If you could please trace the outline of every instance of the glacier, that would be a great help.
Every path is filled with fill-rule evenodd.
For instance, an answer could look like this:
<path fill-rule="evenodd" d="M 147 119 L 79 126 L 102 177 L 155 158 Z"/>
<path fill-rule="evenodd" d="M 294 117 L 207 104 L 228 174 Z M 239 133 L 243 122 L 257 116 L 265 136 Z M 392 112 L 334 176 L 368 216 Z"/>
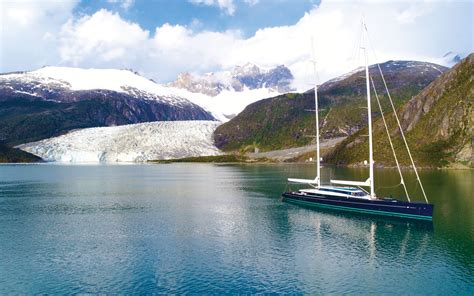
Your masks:
<path fill-rule="evenodd" d="M 49 162 L 76 163 L 103 163 L 126 162 L 145 162 L 149 160 L 159 160 L 174 159 L 186 157 L 209 156 L 222 154 L 213 142 L 213 131 L 222 123 L 215 121 L 162 121 L 125 125 L 121 126 L 89 128 L 76 130 L 60 136 L 15 146 L 20 149 L 38 156 Z"/>

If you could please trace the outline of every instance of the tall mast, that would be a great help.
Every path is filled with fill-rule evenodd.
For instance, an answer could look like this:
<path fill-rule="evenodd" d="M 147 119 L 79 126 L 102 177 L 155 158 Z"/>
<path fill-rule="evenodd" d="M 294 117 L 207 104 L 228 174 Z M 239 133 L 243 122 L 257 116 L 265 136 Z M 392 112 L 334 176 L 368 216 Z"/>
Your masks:
<path fill-rule="evenodd" d="M 371 198 L 375 198 L 374 186 L 373 159 L 373 147 L 372 132 L 371 103 L 369 77 L 369 72 L 368 59 L 367 48 L 365 43 L 363 48 L 365 55 L 365 65 L 366 79 L 367 99 L 368 121 L 368 125 L 369 147 L 369 170 L 370 190 L 370 194 Z M 366 26 L 364 20 L 362 24 L 366 31 Z M 363 42 L 366 43 L 368 42 Z"/>
<path fill-rule="evenodd" d="M 288 181 L 297 183 L 312 184 L 316 185 L 316 188 L 320 188 L 320 152 L 319 129 L 318 106 L 317 86 L 316 71 L 316 66 L 314 48 L 314 43 L 311 37 L 312 53 L 312 60 L 315 77 L 314 89 L 315 105 L 315 116 L 316 138 L 316 158 L 317 170 L 317 174 L 314 180 L 312 179 L 302 179 L 288 178 Z"/>
<path fill-rule="evenodd" d="M 317 174 L 315 179 L 318 189 L 320 186 L 320 149 L 319 128 L 318 104 L 317 83 L 317 76 L 316 65 L 314 47 L 314 43 L 313 39 L 311 39 L 312 47 L 313 62 L 313 67 L 315 79 L 314 87 L 315 109 L 315 116 L 316 138 L 316 154 Z"/>

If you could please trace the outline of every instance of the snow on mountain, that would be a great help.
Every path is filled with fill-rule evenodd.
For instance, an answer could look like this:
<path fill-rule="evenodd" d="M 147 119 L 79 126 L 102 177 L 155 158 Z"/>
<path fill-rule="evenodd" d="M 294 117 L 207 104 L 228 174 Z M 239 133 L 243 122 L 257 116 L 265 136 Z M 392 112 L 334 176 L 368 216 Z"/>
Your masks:
<path fill-rule="evenodd" d="M 336 84 L 338 82 L 348 78 L 349 77 L 363 70 L 365 68 L 361 67 L 358 67 L 358 68 L 334 78 L 329 80 L 324 83 L 327 86 L 332 86 Z"/>
<path fill-rule="evenodd" d="M 19 94 L 26 94 L 49 101 L 62 102 L 69 102 L 89 98 L 82 92 L 108 91 L 126 95 L 140 100 L 153 101 L 184 108 L 194 104 L 208 111 L 215 119 L 225 122 L 240 112 L 249 104 L 258 100 L 278 95 L 280 91 L 274 87 L 269 87 L 265 84 L 261 84 L 263 80 L 250 82 L 253 78 L 259 80 L 249 74 L 266 73 L 268 81 L 273 81 L 271 85 L 277 85 L 282 81 L 276 72 L 259 68 L 255 66 L 246 65 L 242 67 L 236 67 L 233 72 L 209 73 L 199 78 L 188 78 L 192 81 L 202 81 L 195 85 L 194 92 L 181 85 L 170 84 L 166 85 L 157 83 L 129 70 L 105 69 L 88 69 L 65 67 L 54 67 L 50 66 L 29 72 L 20 72 L 0 75 L 0 92 L 5 92 Z M 215 88 L 215 92 L 208 94 L 211 88 Z M 182 74 L 182 79 L 186 80 L 185 76 L 192 74 Z M 236 77 L 246 83 L 242 84 Z"/>
<path fill-rule="evenodd" d="M 183 73 L 179 75 L 177 80 L 166 85 L 174 89 L 185 90 L 193 94 L 186 96 L 192 102 L 202 107 L 213 115 L 217 119 L 224 122 L 228 120 L 244 110 L 246 106 L 259 100 L 276 96 L 282 93 L 290 92 L 292 90 L 290 86 L 293 76 L 290 70 L 284 66 L 280 66 L 270 69 L 266 69 L 250 63 L 241 66 L 237 66 L 230 71 L 225 71 L 213 73 L 207 73 L 201 76 L 188 73 Z"/>
<path fill-rule="evenodd" d="M 259 100 L 276 96 L 280 94 L 280 93 L 274 90 L 266 88 L 262 88 L 258 89 L 251 89 L 253 90 L 246 89 L 240 92 L 238 92 L 231 90 L 225 90 L 221 92 L 216 96 L 209 96 L 201 94 L 194 94 L 188 97 L 189 100 L 205 109 L 207 111 L 211 113 L 213 117 L 222 122 L 225 122 L 232 118 L 245 109 L 246 106 Z"/>
<path fill-rule="evenodd" d="M 408 76 L 413 75 L 420 75 L 429 76 L 438 75 L 444 72 L 447 68 L 443 66 L 427 62 L 394 60 L 390 60 L 384 63 L 369 65 L 369 71 L 374 78 L 380 76 L 378 66 L 380 66 L 385 77 L 403 74 Z M 356 76 L 363 76 L 365 75 L 363 66 L 332 79 L 327 81 L 320 86 L 320 90 L 323 91 L 331 88 L 341 82 L 353 76 L 357 78 Z"/>
<path fill-rule="evenodd" d="M 292 90 L 289 84 L 293 81 L 293 76 L 290 70 L 286 67 L 282 65 L 270 69 L 266 69 L 250 63 L 240 66 L 236 66 L 230 71 L 225 71 L 214 73 L 207 73 L 201 76 L 188 73 L 181 73 L 176 80 L 168 84 L 168 86 L 189 90 L 189 92 L 205 94 L 211 96 L 216 96 L 224 91 L 234 91 L 238 92 L 247 90 L 267 88 L 280 93 L 288 92 Z"/>
<path fill-rule="evenodd" d="M 127 87 L 131 87 L 159 95 L 177 95 L 169 89 L 161 86 L 129 70 L 107 69 L 88 69 L 64 67 L 54 67 L 48 66 L 28 73 L 39 76 L 50 78 L 65 82 L 69 85 L 71 90 L 81 90 L 104 89 L 120 92 L 128 92 Z"/>
<path fill-rule="evenodd" d="M 180 89 L 167 87 L 156 83 L 129 70 L 107 69 L 87 69 L 67 67 L 58 67 L 48 66 L 37 70 L 29 72 L 24 72 L 0 75 L 0 81 L 3 86 L 13 88 L 21 84 L 20 89 L 15 89 L 14 92 L 24 91 L 30 89 L 36 90 L 30 92 L 39 95 L 46 90 L 63 91 L 108 90 L 127 94 L 138 99 L 153 100 L 176 106 L 185 106 L 190 105 L 190 101 L 186 97 L 190 96 L 190 92 Z"/>
<path fill-rule="evenodd" d="M 38 156 L 47 161 L 64 162 L 143 162 L 148 160 L 165 159 L 171 159 L 200 156 L 219 155 L 220 151 L 213 144 L 213 132 L 220 123 L 213 121 L 167 121 L 163 122 L 152 122 L 111 127 L 89 128 L 73 131 L 61 136 L 20 145 L 16 147 Z"/>

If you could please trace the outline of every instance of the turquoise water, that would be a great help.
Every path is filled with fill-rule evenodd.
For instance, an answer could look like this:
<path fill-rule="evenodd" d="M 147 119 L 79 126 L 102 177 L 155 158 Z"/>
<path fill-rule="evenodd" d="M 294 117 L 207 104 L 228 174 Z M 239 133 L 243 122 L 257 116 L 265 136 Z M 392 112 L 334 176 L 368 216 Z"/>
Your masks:
<path fill-rule="evenodd" d="M 434 223 L 415 222 L 355 214 L 310 209 L 281 202 L 280 195 L 287 187 L 285 179 L 289 177 L 306 178 L 312 176 L 315 167 L 304 165 L 223 165 L 201 164 L 165 164 L 159 165 L 68 166 L 64 165 L 0 165 L 0 294 L 21 293 L 184 293 L 251 293 L 264 292 L 322 294 L 364 293 L 381 294 L 473 295 L 474 291 L 474 171 L 424 171 L 420 174 L 431 202 L 435 204 Z M 381 170 L 376 171 L 378 194 L 398 196 L 402 192 L 400 187 L 388 188 L 397 184 L 397 171 Z M 324 168 L 323 177 L 364 179 L 368 173 L 364 170 Z M 414 192 L 413 199 L 422 200 L 419 190 L 412 181 L 409 188 Z"/>

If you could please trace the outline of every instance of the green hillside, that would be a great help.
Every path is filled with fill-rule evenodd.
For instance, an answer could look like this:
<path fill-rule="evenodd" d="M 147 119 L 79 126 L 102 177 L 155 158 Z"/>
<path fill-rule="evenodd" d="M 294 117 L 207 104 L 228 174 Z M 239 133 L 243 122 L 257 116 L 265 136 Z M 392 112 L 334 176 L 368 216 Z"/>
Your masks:
<path fill-rule="evenodd" d="M 314 109 L 314 94 L 312 90 L 305 93 L 280 95 L 276 97 L 259 101 L 248 106 L 237 116 L 217 129 L 214 135 L 214 139 L 217 146 L 224 151 L 247 150 L 257 147 L 262 151 L 289 148 L 307 145 L 314 141 L 315 127 L 314 113 L 309 111 Z M 364 71 L 360 70 L 327 82 L 320 86 L 318 93 L 320 112 L 320 120 L 321 134 L 323 138 L 329 138 L 352 135 L 367 124 L 366 109 L 362 108 L 366 103 Z M 393 97 L 397 105 L 401 105 L 437 78 L 447 68 L 437 65 L 427 63 L 408 61 L 389 61 L 381 65 Z M 380 87 L 382 82 L 375 66 L 371 66 L 370 71 L 374 76 L 375 83 Z"/>
<path fill-rule="evenodd" d="M 417 95 L 397 110 L 410 147 L 417 164 L 423 166 L 442 167 L 454 163 L 460 163 L 472 166 L 473 162 L 472 146 L 474 134 L 474 54 L 471 54 L 437 79 Z M 357 164 L 368 158 L 368 146 L 367 137 L 363 136 L 368 133 L 365 128 L 348 138 L 337 146 L 327 158 L 327 162 L 338 164 Z M 382 120 L 380 119 L 374 122 L 374 158 L 377 165 L 395 165 Z M 391 135 L 395 138 L 394 144 L 403 165 L 408 166 L 409 160 L 399 133 L 393 113 L 387 113 L 387 120 Z"/>

